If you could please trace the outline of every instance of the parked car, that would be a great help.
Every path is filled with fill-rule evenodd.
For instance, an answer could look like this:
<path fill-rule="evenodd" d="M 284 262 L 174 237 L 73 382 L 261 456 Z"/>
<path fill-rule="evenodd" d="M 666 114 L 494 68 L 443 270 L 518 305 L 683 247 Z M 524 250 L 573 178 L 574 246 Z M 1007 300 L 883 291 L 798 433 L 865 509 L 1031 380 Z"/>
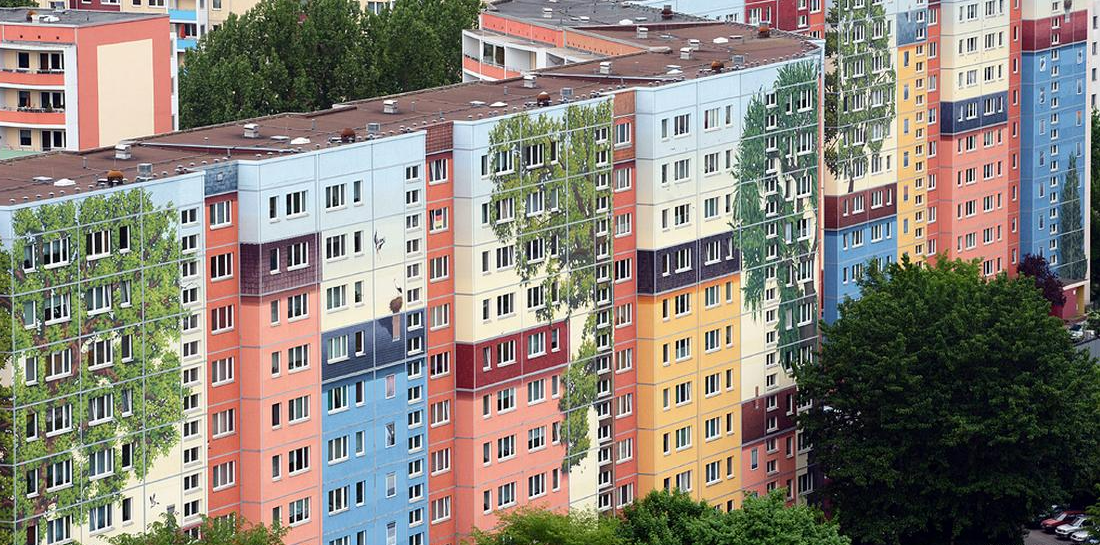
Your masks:
<path fill-rule="evenodd" d="M 1069 327 L 1069 333 L 1072 341 L 1080 341 L 1085 339 L 1086 333 L 1086 326 L 1082 323 L 1078 323 L 1080 324 L 1075 324 Z"/>
<path fill-rule="evenodd" d="M 1078 515 L 1083 515 L 1083 511 L 1077 510 L 1062 510 L 1055 513 L 1050 517 L 1042 521 L 1040 525 L 1043 530 L 1049 533 L 1053 533 L 1057 527 L 1068 522 Z"/>
<path fill-rule="evenodd" d="M 1088 522 L 1088 518 L 1083 515 L 1074 518 L 1063 524 L 1055 528 L 1055 533 L 1059 538 L 1068 539 L 1070 535 L 1084 529 Z"/>
<path fill-rule="evenodd" d="M 1051 505 L 1049 508 L 1038 514 L 1032 519 L 1025 524 L 1028 529 L 1040 529 L 1043 521 L 1054 516 L 1057 513 L 1063 509 L 1057 505 Z"/>
<path fill-rule="evenodd" d="M 1080 543 L 1089 542 L 1093 540 L 1090 529 L 1083 529 L 1073 533 L 1069 536 L 1071 541 Z"/>

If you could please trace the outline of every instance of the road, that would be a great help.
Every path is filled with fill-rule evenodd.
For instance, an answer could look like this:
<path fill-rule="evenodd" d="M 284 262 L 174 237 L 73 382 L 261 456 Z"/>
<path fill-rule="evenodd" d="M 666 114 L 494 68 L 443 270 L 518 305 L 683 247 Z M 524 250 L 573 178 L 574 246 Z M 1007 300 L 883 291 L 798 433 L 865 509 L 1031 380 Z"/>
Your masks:
<path fill-rule="evenodd" d="M 1031 530 L 1025 540 L 1025 545 L 1067 545 L 1075 543 L 1068 540 L 1060 540 L 1053 534 L 1049 534 L 1045 533 L 1040 530 Z"/>

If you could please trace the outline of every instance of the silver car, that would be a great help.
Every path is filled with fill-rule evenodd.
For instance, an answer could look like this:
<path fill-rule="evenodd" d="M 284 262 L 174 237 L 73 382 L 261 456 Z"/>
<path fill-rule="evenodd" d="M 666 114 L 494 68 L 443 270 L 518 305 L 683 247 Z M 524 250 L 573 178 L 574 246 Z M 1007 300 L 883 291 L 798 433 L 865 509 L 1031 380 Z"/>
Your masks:
<path fill-rule="evenodd" d="M 1076 542 L 1083 542 L 1087 541 L 1091 537 L 1091 533 L 1089 529 L 1082 529 L 1070 535 L 1070 540 Z"/>
<path fill-rule="evenodd" d="M 1064 539 L 1069 538 L 1073 534 L 1084 529 L 1088 524 L 1088 518 L 1082 515 L 1076 517 L 1070 521 L 1057 527 L 1055 533 L 1058 537 Z"/>

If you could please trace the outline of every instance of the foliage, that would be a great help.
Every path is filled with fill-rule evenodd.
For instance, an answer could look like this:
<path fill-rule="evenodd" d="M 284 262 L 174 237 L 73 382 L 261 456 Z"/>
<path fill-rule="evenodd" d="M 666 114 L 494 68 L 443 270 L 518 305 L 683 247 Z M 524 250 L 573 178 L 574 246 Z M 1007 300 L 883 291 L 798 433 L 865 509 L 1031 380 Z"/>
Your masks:
<path fill-rule="evenodd" d="M 33 0 L 0 0 L 0 7 L 6 8 L 25 7 L 38 7 L 38 3 Z"/>
<path fill-rule="evenodd" d="M 472 535 L 472 545 L 538 545 L 543 544 L 566 545 L 620 545 L 624 542 L 617 535 L 617 519 L 609 517 L 601 517 L 589 511 L 572 511 L 567 514 L 560 514 L 540 509 L 531 509 L 527 508 L 513 511 L 501 516 L 499 529 L 493 532 L 485 532 L 475 528 Z"/>
<path fill-rule="evenodd" d="M 1017 270 L 1018 274 L 1032 278 L 1037 288 L 1053 308 L 1065 304 L 1065 296 L 1062 282 L 1052 270 L 1044 257 L 1026 253 L 1021 260 Z"/>
<path fill-rule="evenodd" d="M 12 368 L 13 436 L 20 446 L 19 459 L 25 471 L 37 467 L 39 491 L 47 489 L 46 468 L 49 464 L 71 460 L 73 486 L 27 499 L 26 479 L 14 479 L 15 516 L 18 520 L 54 509 L 57 515 L 72 515 L 74 525 L 86 520 L 89 508 L 120 500 L 116 494 L 132 479 L 144 479 L 153 463 L 178 442 L 182 400 L 178 350 L 180 302 L 178 275 L 179 246 L 174 209 L 156 207 L 144 189 L 97 194 L 84 199 L 19 209 L 14 216 L 12 257 L 13 285 L 12 308 L 15 313 L 11 344 L 15 356 L 6 363 Z M 85 234 L 108 229 L 116 249 L 110 256 L 93 260 L 85 259 Z M 106 448 L 113 452 L 116 474 L 92 481 L 89 477 L 89 455 Z M 71 406 L 73 430 L 48 437 L 44 432 L 49 409 Z M 109 394 L 115 417 L 95 425 L 89 424 L 89 398 Z M 69 261 L 56 266 L 44 267 L 41 256 L 46 243 L 66 240 L 70 248 Z M 85 293 L 97 287 L 108 289 L 114 302 L 109 312 L 90 315 Z M 47 319 L 47 302 L 52 294 L 69 299 L 71 318 L 52 323 Z M 91 366 L 92 346 L 97 341 L 111 344 L 114 364 L 97 368 Z M 70 354 L 73 372 L 49 379 L 51 354 Z M 130 251 L 117 251 L 119 229 L 129 228 Z M 35 364 L 37 384 L 26 384 L 25 361 Z M 131 444 L 132 467 L 127 468 L 122 458 L 121 444 Z M 25 252 L 35 255 L 35 270 L 27 272 L 21 262 Z M 37 439 L 27 440 L 28 418 L 36 431 Z M 125 341 L 131 348 L 129 359 L 122 356 Z M 123 410 L 123 399 L 130 399 L 131 413 Z M 19 528 L 18 541 L 23 543 L 25 528 Z M 35 309 L 35 315 L 23 315 L 26 308 Z"/>
<path fill-rule="evenodd" d="M 1092 300 L 1097 301 L 1100 296 L 1100 161 L 1094 159 L 1090 164 L 1090 242 L 1090 250 L 1089 254 Z M 1093 109 L 1091 116 L 1091 157 L 1100 159 L 1100 110 Z"/>
<path fill-rule="evenodd" d="M 337 103 L 389 93 L 409 91 L 457 82 L 461 80 L 461 31 L 474 26 L 480 6 L 479 0 L 404 0 L 378 15 L 362 11 L 357 0 L 262 0 L 242 16 L 232 14 L 220 28 L 203 36 L 196 47 L 186 52 L 180 78 L 181 126 L 186 128 L 290 111 L 313 111 L 328 108 Z"/>
<path fill-rule="evenodd" d="M 1076 351 L 1059 319 L 1048 316 L 1050 306 L 1029 279 L 1001 275 L 987 282 L 982 279 L 976 263 L 942 260 L 930 268 L 904 260 L 881 270 L 873 266 L 861 283 L 862 298 L 841 303 L 839 320 L 821 329 L 825 339 L 819 364 L 805 363 L 794 366 L 802 397 L 813 400 L 814 410 L 799 413 L 799 425 L 813 446 L 817 462 L 830 481 L 824 490 L 835 509 L 842 530 L 857 542 L 875 544 L 980 543 L 1020 543 L 1022 523 L 1042 509 L 1069 496 L 1075 483 L 1093 482 L 1100 431 L 1100 371 L 1085 353 Z"/>
<path fill-rule="evenodd" d="M 1080 182 L 1077 165 L 1078 158 L 1076 155 L 1070 158 L 1069 169 L 1063 183 L 1063 190 L 1059 200 L 1060 204 L 1059 216 L 1061 220 L 1059 227 L 1059 246 L 1061 250 L 1060 263 L 1056 271 L 1060 278 L 1076 280 L 1085 279 L 1087 264 L 1084 245 L 1083 214 L 1083 205 L 1080 188 Z"/>
<path fill-rule="evenodd" d="M 599 517 L 589 512 L 572 512 L 568 514 L 556 514 L 545 510 L 525 509 L 503 516 L 500 527 L 494 532 L 474 531 L 474 545 L 590 545 L 849 545 L 850 541 L 839 534 L 837 526 L 826 521 L 819 511 L 804 505 L 785 506 L 785 490 L 777 490 L 764 497 L 749 495 L 745 498 L 743 507 L 727 513 L 693 500 L 684 492 L 651 491 L 646 497 L 624 509 L 621 517 Z"/>
<path fill-rule="evenodd" d="M 817 69 L 811 61 L 782 66 L 771 91 L 775 94 L 774 107 L 765 103 L 763 91 L 752 96 L 744 117 L 744 133 L 737 150 L 734 177 L 738 180 L 735 206 L 731 223 L 741 254 L 744 305 L 755 313 L 761 313 L 769 278 L 813 278 L 804 274 L 812 270 L 817 237 L 814 222 L 817 206 L 817 154 L 811 144 L 807 152 L 787 153 L 791 149 L 799 149 L 801 136 L 816 140 L 817 114 Z M 795 342 L 812 335 L 798 327 L 788 327 L 788 321 L 798 318 L 797 305 L 807 302 L 814 305 L 813 282 L 778 282 L 780 311 L 776 326 L 780 344 L 788 347 L 783 356 L 785 361 L 791 360 Z M 789 240 L 767 236 L 768 231 L 798 233 L 805 228 L 805 236 L 794 236 Z M 775 137 L 775 146 L 769 146 L 767 137 Z M 809 98 L 801 108 L 798 100 Z M 769 167 L 778 161 L 778 171 Z M 769 207 L 778 213 L 767 213 Z"/>
<path fill-rule="evenodd" d="M 721 517 L 721 513 L 710 507 L 704 502 L 695 502 L 688 493 L 677 490 L 671 492 L 654 490 L 637 502 L 624 508 L 620 534 L 627 543 L 633 543 L 655 545 L 692 545 L 713 526 L 713 519 Z"/>
<path fill-rule="evenodd" d="M 857 173 L 866 172 L 871 157 L 880 153 L 886 136 L 895 117 L 896 73 L 891 66 L 891 22 L 882 2 L 865 2 L 861 0 L 841 0 L 828 9 L 829 29 L 826 33 L 826 55 L 835 67 L 825 79 L 826 106 L 825 111 L 826 134 L 825 153 L 826 166 L 836 179 L 849 180 L 848 193 L 855 192 L 854 181 Z M 864 38 L 858 41 L 851 38 L 857 34 Z"/>
<path fill-rule="evenodd" d="M 556 319 L 565 320 L 569 328 L 582 328 L 582 342 L 575 349 L 563 378 L 564 393 L 558 405 L 565 416 L 561 435 L 567 451 L 563 466 L 567 471 L 581 462 L 590 447 L 588 412 L 597 390 L 593 363 L 598 351 L 595 304 L 597 266 L 608 267 L 610 251 L 598 258 L 596 249 L 611 244 L 606 230 L 598 233 L 596 224 L 610 222 L 610 160 L 601 163 L 600 156 L 610 159 L 612 107 L 610 100 L 590 105 L 571 104 L 561 113 L 531 115 L 523 113 L 500 120 L 491 130 L 488 165 L 493 191 L 489 205 L 489 218 L 496 237 L 506 247 L 514 247 L 516 273 L 524 290 L 531 287 L 540 289 L 546 304 L 536 312 L 539 319 L 551 324 Z"/>
<path fill-rule="evenodd" d="M 148 525 L 144 533 L 134 534 L 119 534 L 108 539 L 109 545 L 282 545 L 287 529 L 277 525 L 269 528 L 261 523 L 252 524 L 238 517 L 220 518 L 216 519 L 204 518 L 199 527 L 200 538 L 196 539 L 180 529 L 174 516 L 164 513 L 161 519 Z"/>

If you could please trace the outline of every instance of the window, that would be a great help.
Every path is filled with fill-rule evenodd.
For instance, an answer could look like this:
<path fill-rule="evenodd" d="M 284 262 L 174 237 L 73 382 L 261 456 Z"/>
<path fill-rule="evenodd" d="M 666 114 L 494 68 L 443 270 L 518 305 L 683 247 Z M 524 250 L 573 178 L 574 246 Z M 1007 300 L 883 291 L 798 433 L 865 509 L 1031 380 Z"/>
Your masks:
<path fill-rule="evenodd" d="M 289 452 L 287 456 L 288 460 L 288 472 L 292 475 L 308 470 L 310 467 L 309 453 L 310 447 L 306 446 L 295 449 Z"/>
<path fill-rule="evenodd" d="M 210 258 L 210 276 L 212 281 L 216 281 L 230 278 L 234 275 L 233 264 L 233 253 L 224 253 L 226 254 L 215 255 Z"/>
<path fill-rule="evenodd" d="M 288 525 L 292 527 L 309 521 L 310 517 L 310 498 L 306 497 L 292 502 L 288 506 Z"/>
<path fill-rule="evenodd" d="M 286 195 L 285 200 L 285 214 L 287 218 L 290 218 L 303 215 L 307 213 L 307 191 L 298 191 Z"/>
<path fill-rule="evenodd" d="M 431 508 L 431 520 L 432 524 L 451 519 L 451 496 L 447 496 L 442 498 L 432 501 Z"/>
<path fill-rule="evenodd" d="M 450 400 L 445 400 L 431 404 L 430 425 L 434 427 L 445 424 L 450 422 L 451 416 L 451 409 Z"/>
<path fill-rule="evenodd" d="M 309 418 L 309 394 L 291 399 L 288 403 L 288 421 L 292 424 L 306 420 Z"/>
<path fill-rule="evenodd" d="M 93 260 L 107 256 L 110 252 L 110 231 L 104 230 L 86 234 L 86 249 L 85 254 L 88 260 Z"/>
<path fill-rule="evenodd" d="M 212 417 L 212 421 L 211 428 L 213 437 L 219 437 L 228 435 L 234 432 L 235 428 L 235 409 L 228 409 L 228 410 L 216 413 Z"/>
<path fill-rule="evenodd" d="M 338 185 L 327 186 L 325 189 L 325 204 L 326 210 L 332 210 L 344 207 L 346 204 L 346 184 L 336 184 Z"/>
<path fill-rule="evenodd" d="M 502 390 L 497 393 L 497 412 L 500 413 L 515 409 L 516 404 L 515 401 L 515 388 L 513 387 Z"/>
<path fill-rule="evenodd" d="M 308 316 L 308 293 L 300 293 L 302 294 L 293 295 L 287 298 L 287 319 L 290 320 L 303 318 Z"/>
<path fill-rule="evenodd" d="M 214 466 L 213 471 L 213 477 L 212 482 L 214 491 L 235 485 L 235 461 L 230 461 L 225 463 Z"/>
<path fill-rule="evenodd" d="M 291 372 L 302 369 L 308 368 L 309 364 L 309 345 L 301 345 L 288 349 L 287 354 L 288 358 L 287 367 L 288 371 Z M 273 368 L 272 366 L 273 373 L 277 373 L 278 359 L 275 353 L 272 360 Z"/>
<path fill-rule="evenodd" d="M 231 201 L 222 201 L 208 205 L 209 218 L 209 222 L 211 229 L 221 228 L 231 224 Z"/>

